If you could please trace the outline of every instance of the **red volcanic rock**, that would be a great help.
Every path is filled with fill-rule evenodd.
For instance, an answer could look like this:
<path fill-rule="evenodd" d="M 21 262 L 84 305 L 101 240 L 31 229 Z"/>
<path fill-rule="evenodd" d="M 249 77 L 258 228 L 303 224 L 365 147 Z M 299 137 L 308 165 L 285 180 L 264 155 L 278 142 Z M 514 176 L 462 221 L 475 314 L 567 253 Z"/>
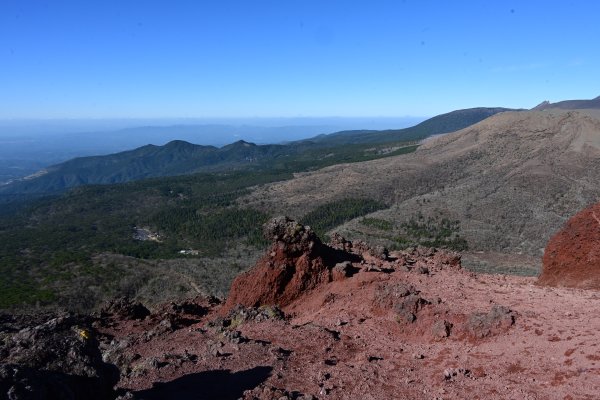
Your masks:
<path fill-rule="evenodd" d="M 600 202 L 583 210 L 570 219 L 563 228 L 550 239 L 544 253 L 542 273 L 537 282 L 543 285 L 572 287 L 590 289 L 600 289 Z"/>
<path fill-rule="evenodd" d="M 285 306 L 307 291 L 333 279 L 331 270 L 337 262 L 346 261 L 352 258 L 350 254 L 334 249 L 323 244 L 311 229 L 300 224 L 286 217 L 280 217 L 270 220 L 264 227 L 264 236 L 273 241 L 272 247 L 262 259 L 249 271 L 239 276 L 233 281 L 227 301 L 223 308 L 224 313 L 237 305 L 249 307 L 255 307 L 261 305 L 274 305 Z M 346 273 L 346 269 L 335 275 L 335 279 L 341 279 Z"/>

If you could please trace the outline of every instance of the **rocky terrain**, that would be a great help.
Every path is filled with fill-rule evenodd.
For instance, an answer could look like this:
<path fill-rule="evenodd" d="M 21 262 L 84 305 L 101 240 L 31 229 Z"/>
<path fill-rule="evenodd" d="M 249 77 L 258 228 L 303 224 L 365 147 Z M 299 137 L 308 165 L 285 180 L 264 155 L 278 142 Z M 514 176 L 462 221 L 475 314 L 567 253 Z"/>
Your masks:
<path fill-rule="evenodd" d="M 543 269 L 539 279 L 540 283 L 547 285 L 574 287 L 590 289 L 600 289 L 600 203 L 597 203 L 578 213 L 569 220 L 564 227 L 551 238 L 546 249 L 543 260 Z"/>
<path fill-rule="evenodd" d="M 571 110 L 578 109 L 594 110 L 600 109 L 600 96 L 590 100 L 568 100 L 562 101 L 555 103 L 550 103 L 549 101 L 545 101 L 541 103 L 537 106 L 532 109 L 535 110 L 563 109 Z"/>
<path fill-rule="evenodd" d="M 538 285 L 535 278 L 476 274 L 462 269 L 460 254 L 423 247 L 388 253 L 385 248 L 333 235 L 329 244 L 323 244 L 309 228 L 282 216 L 265 225 L 265 235 L 273 244 L 253 269 L 235 279 L 227 301 L 202 297 L 149 309 L 127 298 L 112 302 L 92 316 L 62 315 L 0 316 L 0 395 L 10 399 L 53 398 L 193 399 L 458 399 L 596 399 L 600 384 L 600 358 L 597 347 L 600 337 L 600 297 L 595 291 Z"/>
<path fill-rule="evenodd" d="M 467 240 L 470 250 L 501 253 L 517 257 L 512 264 L 520 265 L 518 256 L 541 257 L 547 240 L 569 217 L 600 198 L 600 120 L 594 114 L 575 111 L 550 110 L 500 113 L 460 131 L 427 140 L 415 153 L 362 163 L 337 165 L 309 173 L 297 174 L 295 179 L 258 187 L 241 201 L 253 206 L 285 213 L 299 219 L 318 205 L 349 197 L 375 198 L 388 204 L 390 208 L 368 215 L 391 224 L 393 229 L 389 232 L 367 228 L 357 219 L 335 230 L 350 238 L 367 238 L 370 242 L 393 246 L 398 226 L 420 213 L 427 217 L 460 221 L 460 234 Z"/>

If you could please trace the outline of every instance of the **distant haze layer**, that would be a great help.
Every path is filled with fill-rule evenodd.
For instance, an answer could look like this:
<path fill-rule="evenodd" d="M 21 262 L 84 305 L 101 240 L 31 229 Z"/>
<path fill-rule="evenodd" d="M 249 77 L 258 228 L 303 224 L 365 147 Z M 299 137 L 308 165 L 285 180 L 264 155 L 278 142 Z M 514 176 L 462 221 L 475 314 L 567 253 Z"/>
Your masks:
<path fill-rule="evenodd" d="M 215 145 L 231 143 L 220 131 L 212 132 L 207 128 L 218 127 L 237 131 L 242 134 L 256 135 L 255 131 L 265 130 L 269 128 L 274 130 L 268 139 L 278 141 L 301 139 L 321 133 L 330 133 L 338 130 L 361 129 L 390 129 L 407 127 L 423 121 L 427 117 L 404 116 L 402 117 L 307 117 L 273 118 L 162 118 L 152 119 L 147 118 L 115 119 L 0 119 L 0 138 L 26 135 L 31 136 L 38 136 L 52 134 L 95 133 L 102 133 L 130 128 L 150 127 L 161 128 L 179 127 L 183 126 L 200 128 L 208 142 L 199 144 Z M 285 131 L 279 131 L 291 127 L 306 131 L 306 135 L 298 132 L 294 138 L 285 137 Z M 175 140 L 180 138 L 172 138 L 165 141 Z M 246 140 L 251 138 L 242 138 Z"/>
<path fill-rule="evenodd" d="M 0 183 L 31 174 L 44 167 L 65 161 L 74 157 L 108 154 L 127 150 L 149 144 L 162 145 L 173 140 L 183 140 L 196 144 L 221 146 L 240 140 L 261 144 L 268 143 L 277 143 L 302 139 L 321 134 L 351 129 L 389 129 L 402 128 L 414 125 L 425 119 L 421 117 L 395 117 L 319 118 L 300 117 L 294 118 L 195 119 L 80 119 L 48 120 L 0 120 Z"/>

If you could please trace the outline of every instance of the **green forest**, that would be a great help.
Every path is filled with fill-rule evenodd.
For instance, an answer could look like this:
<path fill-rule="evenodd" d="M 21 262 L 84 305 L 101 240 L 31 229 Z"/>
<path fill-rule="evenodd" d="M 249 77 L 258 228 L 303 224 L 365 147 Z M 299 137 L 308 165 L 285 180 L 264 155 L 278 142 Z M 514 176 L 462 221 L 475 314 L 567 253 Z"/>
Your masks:
<path fill-rule="evenodd" d="M 182 249 L 200 257 L 220 257 L 223 253 L 239 247 L 264 248 L 267 244 L 262 237 L 262 226 L 270 216 L 263 211 L 239 205 L 237 199 L 248 193 L 252 186 L 290 179 L 294 172 L 310 170 L 342 162 L 356 162 L 412 152 L 417 146 L 411 143 L 395 143 L 393 152 L 380 152 L 378 148 L 388 148 L 390 144 L 365 148 L 361 145 L 345 145 L 287 157 L 274 158 L 271 163 L 249 169 L 155 178 L 117 184 L 79 186 L 59 195 L 26 199 L 20 197 L 18 202 L 5 202 L 2 206 L 3 212 L 0 216 L 0 308 L 60 302 L 62 291 L 88 281 L 103 286 L 106 280 L 131 272 L 117 265 L 112 267 L 94 261 L 94 256 L 101 254 L 115 254 L 142 260 L 156 260 L 189 259 L 191 254 L 181 254 Z M 313 226 L 320 234 L 348 220 L 385 206 L 369 199 L 345 199 L 320 207 L 307 215 L 304 222 Z M 158 240 L 135 240 L 135 232 L 140 228 L 157 235 Z"/>

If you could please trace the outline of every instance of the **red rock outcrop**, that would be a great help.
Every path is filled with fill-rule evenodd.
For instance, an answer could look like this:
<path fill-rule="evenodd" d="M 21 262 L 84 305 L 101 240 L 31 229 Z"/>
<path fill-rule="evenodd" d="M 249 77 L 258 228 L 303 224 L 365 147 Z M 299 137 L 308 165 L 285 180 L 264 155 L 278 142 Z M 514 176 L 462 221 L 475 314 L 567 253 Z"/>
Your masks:
<path fill-rule="evenodd" d="M 332 270 L 337 263 L 354 259 L 350 254 L 324 245 L 312 230 L 286 217 L 279 217 L 273 219 L 264 226 L 264 237 L 274 242 L 270 249 L 262 259 L 250 270 L 240 275 L 233 281 L 227 301 L 223 308 L 223 312 L 227 312 L 237 305 L 252 307 L 263 305 L 275 305 L 285 306 L 309 290 L 314 288 L 320 284 L 329 282 L 334 279 Z"/>
<path fill-rule="evenodd" d="M 543 261 L 543 270 L 538 280 L 539 284 L 551 286 L 559 286 L 592 289 L 600 289 L 600 202 L 583 210 L 568 220 L 564 227 L 551 238 L 545 250 Z"/>

